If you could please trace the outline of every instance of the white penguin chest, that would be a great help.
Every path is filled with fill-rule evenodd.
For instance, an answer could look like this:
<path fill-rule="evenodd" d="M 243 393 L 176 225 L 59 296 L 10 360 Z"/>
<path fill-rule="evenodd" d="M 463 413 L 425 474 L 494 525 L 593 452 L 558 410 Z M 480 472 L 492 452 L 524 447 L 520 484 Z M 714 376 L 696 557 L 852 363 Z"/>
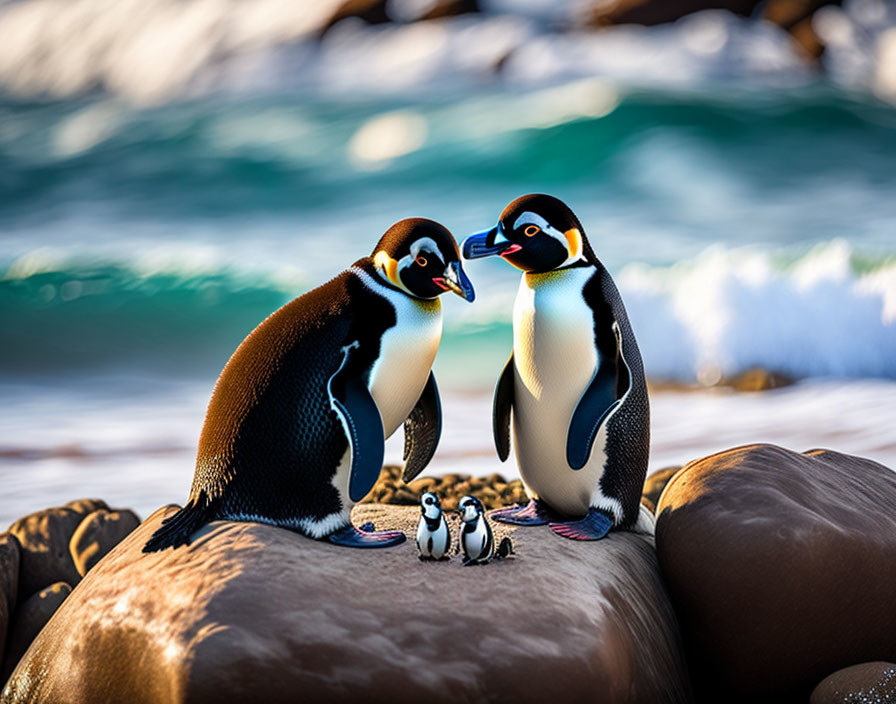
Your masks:
<path fill-rule="evenodd" d="M 602 472 L 603 462 L 598 451 L 583 469 L 575 472 L 567 466 L 566 452 L 569 424 L 578 402 L 593 377 L 599 361 L 595 344 L 593 312 L 583 299 L 583 288 L 595 271 L 589 267 L 522 277 L 514 309 L 514 344 L 515 390 L 513 421 L 514 442 L 520 473 L 527 486 L 556 509 L 572 515 L 583 514 L 589 506 L 592 492 Z"/>
<path fill-rule="evenodd" d="M 386 438 L 392 435 L 398 427 L 402 425 L 419 398 L 427 382 L 440 341 L 442 328 L 441 305 L 439 300 L 423 301 L 383 287 L 384 294 L 395 309 L 396 321 L 395 325 L 387 329 L 381 338 L 379 354 L 371 369 L 368 386 L 380 412 Z"/>
<path fill-rule="evenodd" d="M 461 530 L 461 536 L 465 556 L 471 559 L 483 559 L 487 557 L 489 544 L 488 535 L 488 528 L 485 522 L 485 518 L 481 516 L 477 519 L 473 531 L 466 531 L 467 525 L 464 525 Z"/>
<path fill-rule="evenodd" d="M 416 534 L 416 541 L 421 554 L 425 557 L 431 557 L 440 558 L 448 552 L 450 545 L 450 534 L 445 516 L 441 515 L 435 530 L 431 530 L 425 519 L 421 517 Z"/>

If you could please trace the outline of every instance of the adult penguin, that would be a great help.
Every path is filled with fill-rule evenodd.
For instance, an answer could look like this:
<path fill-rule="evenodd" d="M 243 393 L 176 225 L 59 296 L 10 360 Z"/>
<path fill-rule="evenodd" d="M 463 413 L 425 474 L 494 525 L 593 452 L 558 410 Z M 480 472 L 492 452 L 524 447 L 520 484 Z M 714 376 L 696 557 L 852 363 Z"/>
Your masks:
<path fill-rule="evenodd" d="M 384 439 L 405 424 L 404 479 L 409 482 L 428 464 L 436 448 L 441 430 L 440 400 L 431 367 L 439 344 L 442 325 L 440 295 L 449 290 L 472 302 L 474 290 L 461 265 L 458 247 L 450 231 L 434 221 L 416 218 L 397 222 L 382 236 L 371 256 L 359 260 L 329 282 L 289 302 L 262 322 L 239 346 L 217 380 L 201 435 L 189 503 L 160 527 L 143 548 L 148 552 L 188 543 L 195 530 L 213 520 L 255 521 L 275 525 L 339 545 L 358 547 L 386 547 L 405 541 L 403 532 L 361 532 L 350 524 L 351 505 L 365 497 L 377 480 L 383 464 Z"/>
<path fill-rule="evenodd" d="M 497 383 L 494 402 L 493 430 L 499 456 L 503 462 L 509 455 L 511 416 L 518 468 L 531 500 L 527 506 L 500 510 L 491 515 L 495 520 L 522 525 L 550 524 L 555 533 L 572 539 L 595 540 L 603 537 L 613 528 L 633 528 L 640 516 L 640 497 L 648 462 L 649 440 L 649 406 L 641 356 L 621 298 L 610 275 L 593 252 L 579 220 L 565 203 L 549 195 L 531 194 L 516 199 L 505 208 L 495 228 L 466 238 L 462 248 L 466 259 L 497 255 L 524 272 L 513 311 L 513 351 Z"/>

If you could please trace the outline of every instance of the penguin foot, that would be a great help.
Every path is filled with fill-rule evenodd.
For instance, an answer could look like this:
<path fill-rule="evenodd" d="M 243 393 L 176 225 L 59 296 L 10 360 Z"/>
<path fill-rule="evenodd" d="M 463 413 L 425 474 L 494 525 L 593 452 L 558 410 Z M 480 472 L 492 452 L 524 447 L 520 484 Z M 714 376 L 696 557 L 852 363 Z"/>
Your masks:
<path fill-rule="evenodd" d="M 536 499 L 531 501 L 525 506 L 519 506 L 493 511 L 489 517 L 493 520 L 504 523 L 516 525 L 530 526 L 544 525 L 561 518 L 541 500 Z"/>
<path fill-rule="evenodd" d="M 359 548 L 382 548 L 394 546 L 405 542 L 406 538 L 405 534 L 400 531 L 372 532 L 365 532 L 358 529 L 351 524 L 328 535 L 324 539 L 336 545 Z"/>
<path fill-rule="evenodd" d="M 551 522 L 550 527 L 553 532 L 568 539 L 590 541 L 602 539 L 610 532 L 614 525 L 614 521 L 598 509 L 590 508 L 584 518 L 576 521 L 566 522 Z"/>

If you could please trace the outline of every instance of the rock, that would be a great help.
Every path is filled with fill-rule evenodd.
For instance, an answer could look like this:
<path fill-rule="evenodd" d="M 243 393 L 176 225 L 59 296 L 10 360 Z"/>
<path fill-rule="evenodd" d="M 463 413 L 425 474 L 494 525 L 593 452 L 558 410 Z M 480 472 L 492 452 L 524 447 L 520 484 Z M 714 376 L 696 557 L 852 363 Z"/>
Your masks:
<path fill-rule="evenodd" d="M 73 589 L 65 582 L 57 582 L 32 595 L 16 608 L 9 632 L 5 660 L 0 671 L 0 681 L 5 681 L 33 641 Z"/>
<path fill-rule="evenodd" d="M 834 673 L 823 680 L 811 694 L 810 704 L 855 704 L 870 703 L 890 704 L 896 701 L 896 664 L 887 662 L 871 662 L 845 668 Z"/>
<path fill-rule="evenodd" d="M 602 702 L 685 702 L 690 697 L 674 614 L 664 591 L 651 541 L 632 533 L 616 533 L 595 543 L 567 542 L 543 527 L 512 531 L 517 557 L 478 567 L 463 567 L 458 559 L 443 563 L 420 563 L 412 540 L 388 550 L 352 550 L 314 541 L 276 527 L 251 523 L 216 522 L 199 532 L 190 547 L 144 555 L 140 550 L 162 519 L 177 510 L 172 505 L 155 513 L 93 568 L 28 650 L 0 698 L 3 703 L 65 701 L 71 704 L 101 701 L 156 702 L 293 702 L 300 692 L 302 701 L 447 702 L 591 701 L 597 691 Z M 375 522 L 378 530 L 415 527 L 420 514 L 416 508 L 364 505 L 355 508 L 353 523 Z"/>
<path fill-rule="evenodd" d="M 647 476 L 642 492 L 642 503 L 645 503 L 652 512 L 655 512 L 656 505 L 663 490 L 669 481 L 682 467 L 679 466 L 660 469 Z"/>
<path fill-rule="evenodd" d="M 762 391 L 789 386 L 795 383 L 795 379 L 784 374 L 759 367 L 755 367 L 723 380 L 721 384 L 732 388 L 738 391 L 751 392 Z"/>
<path fill-rule="evenodd" d="M 100 509 L 111 510 L 105 501 L 98 499 L 85 498 L 71 501 L 64 505 L 63 508 L 69 508 L 84 516 Z"/>
<path fill-rule="evenodd" d="M 816 60 L 820 59 L 825 50 L 825 46 L 813 27 L 812 17 L 809 17 L 790 27 L 788 31 L 793 39 L 809 59 Z"/>
<path fill-rule="evenodd" d="M 16 536 L 21 546 L 18 592 L 20 600 L 27 598 L 46 586 L 61 581 L 74 586 L 81 579 L 69 551 L 69 544 L 72 536 L 83 518 L 83 514 L 71 508 L 58 507 L 35 512 L 18 520 L 10 527 L 9 532 Z"/>
<path fill-rule="evenodd" d="M 479 499 L 487 509 L 491 509 L 528 501 L 522 482 L 518 479 L 509 482 L 501 475 L 496 473 L 485 477 L 475 477 L 459 474 L 449 474 L 439 477 L 422 477 L 405 484 L 401 478 L 401 468 L 393 466 L 385 466 L 377 483 L 362 503 L 367 504 L 378 503 L 400 505 L 417 505 L 422 494 L 427 491 L 436 493 L 442 501 L 443 510 L 453 510 L 462 496 L 469 494 Z"/>
<path fill-rule="evenodd" d="M 322 25 L 319 31 L 319 36 L 323 36 L 338 23 L 349 18 L 355 18 L 369 24 L 381 24 L 393 21 L 388 12 L 389 0 L 345 0 Z"/>
<path fill-rule="evenodd" d="M 19 547 L 18 540 L 9 532 L 0 534 L 0 666 L 2 666 L 4 656 L 6 639 L 11 616 L 16 603 L 19 567 Z"/>
<path fill-rule="evenodd" d="M 770 445 L 755 445 L 729 450 L 688 464 L 671 480 L 660 498 L 656 528 L 656 545 L 661 568 L 681 624 L 694 684 L 702 701 L 807 701 L 813 688 L 825 675 L 855 663 L 896 658 L 896 473 L 872 461 L 821 449 L 800 454 Z"/>
<path fill-rule="evenodd" d="M 78 572 L 82 577 L 108 552 L 138 526 L 140 522 L 136 514 L 129 510 L 112 511 L 101 509 L 89 514 L 80 524 L 72 536 L 69 547 L 73 561 Z"/>
<path fill-rule="evenodd" d="M 637 24 L 649 26 L 675 21 L 686 15 L 706 9 L 725 9 L 737 15 L 749 16 L 760 3 L 760 0 L 616 0 L 612 2 L 598 1 L 586 16 L 586 25 L 599 27 L 623 24 Z"/>
<path fill-rule="evenodd" d="M 478 0 L 436 0 L 421 14 L 412 20 L 429 20 L 455 16 L 463 14 L 480 12 L 480 8 Z"/>

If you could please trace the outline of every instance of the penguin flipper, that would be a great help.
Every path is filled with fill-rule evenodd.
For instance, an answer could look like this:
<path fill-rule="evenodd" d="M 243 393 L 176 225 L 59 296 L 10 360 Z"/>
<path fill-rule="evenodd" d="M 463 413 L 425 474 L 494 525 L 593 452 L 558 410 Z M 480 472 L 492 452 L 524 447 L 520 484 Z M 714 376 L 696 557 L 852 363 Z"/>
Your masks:
<path fill-rule="evenodd" d="M 508 458 L 510 450 L 510 429 L 511 411 L 514 401 L 514 357 L 512 352 L 500 376 L 495 389 L 493 405 L 493 434 L 498 456 L 502 462 Z"/>
<path fill-rule="evenodd" d="M 567 463 L 574 470 L 580 470 L 589 460 L 595 439 L 601 426 L 618 406 L 631 384 L 631 375 L 622 353 L 621 336 L 618 325 L 615 321 L 612 328 L 616 341 L 615 354 L 602 357 L 600 364 L 592 380 L 580 399 L 573 414 L 569 427 L 567 445 Z"/>
<path fill-rule="evenodd" d="M 588 512 L 582 520 L 567 522 L 550 522 L 550 527 L 553 532 L 567 539 L 589 541 L 598 540 L 606 536 L 614 526 L 613 520 L 600 510 L 593 508 L 589 508 Z"/>
<path fill-rule="evenodd" d="M 431 371 L 428 380 L 419 399 L 404 424 L 405 443 L 404 448 L 404 457 L 405 463 L 402 476 L 403 481 L 410 482 L 426 467 L 432 458 L 438 445 L 441 433 L 442 423 L 440 397 L 434 375 Z"/>
<path fill-rule="evenodd" d="M 330 380 L 329 389 L 332 406 L 339 416 L 348 439 L 351 456 L 351 473 L 349 485 L 349 494 L 352 501 L 360 501 L 369 493 L 378 479 L 383 466 L 384 450 L 384 430 L 379 410 L 364 380 L 358 375 L 350 372 L 349 358 L 358 347 L 358 342 L 346 348 L 343 363 Z"/>

